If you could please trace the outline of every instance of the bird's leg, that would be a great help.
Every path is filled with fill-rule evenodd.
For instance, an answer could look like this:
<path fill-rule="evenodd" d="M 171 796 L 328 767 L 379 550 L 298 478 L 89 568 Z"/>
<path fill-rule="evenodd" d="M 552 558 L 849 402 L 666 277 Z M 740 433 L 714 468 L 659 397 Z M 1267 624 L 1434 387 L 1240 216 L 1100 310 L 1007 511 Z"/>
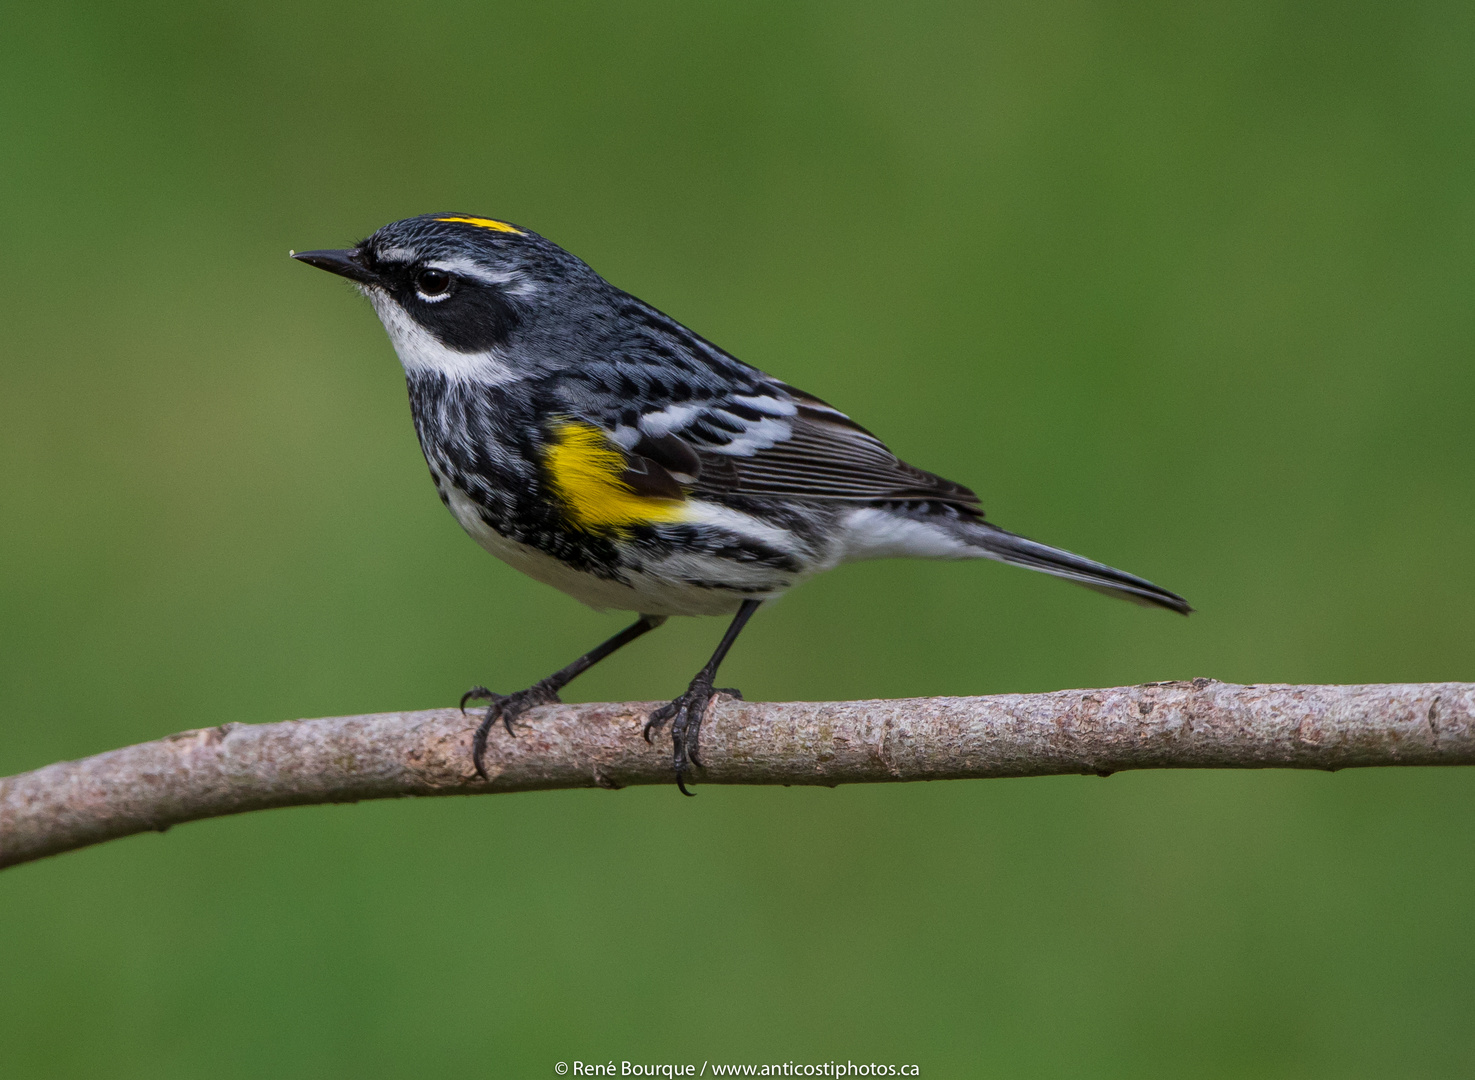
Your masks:
<path fill-rule="evenodd" d="M 468 702 L 489 701 L 486 712 L 473 737 L 473 762 L 476 774 L 485 780 L 484 757 L 490 728 L 500 718 L 509 735 L 515 735 L 513 724 L 521 714 L 540 705 L 560 702 L 559 691 L 580 674 L 632 641 L 665 622 L 666 616 L 642 615 L 635 623 L 554 673 L 524 690 L 508 695 L 500 695 L 482 686 L 475 686 L 462 696 L 459 707 L 464 711 Z"/>
<path fill-rule="evenodd" d="M 678 787 L 684 795 L 691 795 L 683 783 L 689 764 L 703 765 L 698 755 L 700 728 L 712 697 L 719 692 L 741 699 L 742 695 L 736 690 L 715 690 L 714 681 L 719 666 L 745 625 L 761 604 L 759 600 L 748 600 L 743 603 L 711 658 L 692 681 L 687 691 L 675 700 L 652 711 L 644 729 L 644 736 L 649 743 L 652 731 L 659 731 L 668 720 L 672 723 L 673 761 Z"/>

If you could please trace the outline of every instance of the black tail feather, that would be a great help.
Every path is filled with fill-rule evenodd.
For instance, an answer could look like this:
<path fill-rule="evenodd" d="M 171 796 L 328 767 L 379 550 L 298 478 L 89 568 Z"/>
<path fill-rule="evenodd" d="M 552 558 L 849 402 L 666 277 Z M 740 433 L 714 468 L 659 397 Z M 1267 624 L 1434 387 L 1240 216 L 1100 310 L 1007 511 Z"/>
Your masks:
<path fill-rule="evenodd" d="M 1184 598 L 1147 580 L 1064 550 L 1051 547 L 1001 529 L 986 522 L 969 522 L 967 537 L 986 557 L 1036 570 L 1083 585 L 1094 590 L 1147 606 L 1161 607 L 1186 615 L 1193 610 Z"/>

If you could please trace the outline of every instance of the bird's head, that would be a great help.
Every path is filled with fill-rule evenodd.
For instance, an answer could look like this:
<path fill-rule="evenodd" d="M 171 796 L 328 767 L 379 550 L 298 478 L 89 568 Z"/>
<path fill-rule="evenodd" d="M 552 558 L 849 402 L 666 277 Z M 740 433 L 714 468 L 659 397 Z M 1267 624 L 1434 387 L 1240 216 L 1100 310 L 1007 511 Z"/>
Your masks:
<path fill-rule="evenodd" d="M 350 249 L 294 252 L 293 258 L 352 280 L 371 301 L 407 371 L 503 381 L 509 372 L 509 340 L 541 311 L 564 302 L 569 292 L 602 280 L 581 261 L 531 231 L 500 221 L 469 214 L 444 213 L 424 215 L 388 224 Z"/>

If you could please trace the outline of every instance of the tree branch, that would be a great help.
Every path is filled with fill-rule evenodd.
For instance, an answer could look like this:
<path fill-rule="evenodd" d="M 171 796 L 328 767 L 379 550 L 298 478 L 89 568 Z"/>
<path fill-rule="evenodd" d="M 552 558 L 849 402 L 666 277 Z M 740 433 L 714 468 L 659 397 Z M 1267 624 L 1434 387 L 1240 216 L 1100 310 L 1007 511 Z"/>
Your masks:
<path fill-rule="evenodd" d="M 986 697 L 772 704 L 718 698 L 702 731 L 703 768 L 693 778 L 702 783 L 837 785 L 841 783 L 1096 773 L 1142 768 L 1310 768 L 1332 770 L 1354 766 L 1475 764 L 1475 683 L 1349 686 L 1241 686 L 1199 679 L 1134 687 Z M 651 704 L 547 706 L 530 713 L 515 739 L 496 729 L 487 750 L 488 781 L 475 779 L 469 751 L 476 719 L 450 709 L 203 728 L 0 780 L 0 867 L 198 819 L 276 807 L 380 798 L 672 783 L 668 740 L 646 745 L 640 731 Z"/>

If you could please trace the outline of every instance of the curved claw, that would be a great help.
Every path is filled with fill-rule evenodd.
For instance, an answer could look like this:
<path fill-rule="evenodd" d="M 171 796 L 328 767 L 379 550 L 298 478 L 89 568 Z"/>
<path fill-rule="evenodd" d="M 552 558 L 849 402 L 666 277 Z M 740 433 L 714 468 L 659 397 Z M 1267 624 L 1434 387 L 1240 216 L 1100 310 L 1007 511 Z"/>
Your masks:
<path fill-rule="evenodd" d="M 512 720 L 516 715 L 516 711 L 506 705 L 511 700 L 497 693 L 490 693 L 491 704 L 487 706 L 487 713 L 476 726 L 476 732 L 471 737 L 471 763 L 480 779 L 487 779 L 487 767 L 484 763 L 487 752 L 487 737 L 491 732 L 491 727 L 500 717 L 508 735 L 518 739 L 518 734 L 512 728 Z M 466 711 L 463 706 L 462 713 Z"/>
<path fill-rule="evenodd" d="M 466 702 L 473 700 L 488 700 L 489 704 L 473 735 L 472 757 L 476 775 L 483 779 L 488 778 L 483 764 L 490 730 L 497 719 L 501 719 L 509 736 L 516 737 L 514 724 L 524 711 L 542 704 L 558 703 L 560 699 L 556 691 L 539 684 L 517 694 L 501 695 L 479 686 L 471 689 L 461 698 L 461 712 L 465 712 Z"/>
<path fill-rule="evenodd" d="M 466 710 L 466 705 L 468 701 L 494 700 L 499 696 L 484 686 L 476 685 L 463 694 L 459 703 L 460 711 L 464 714 Z"/>
<path fill-rule="evenodd" d="M 695 793 L 686 789 L 684 782 L 684 777 L 682 773 L 678 773 L 676 781 L 679 790 L 684 796 L 695 797 Z"/>
<path fill-rule="evenodd" d="M 706 767 L 699 753 L 699 738 L 706 711 L 717 694 L 725 694 L 737 700 L 743 700 L 740 691 L 728 688 L 715 689 L 705 685 L 699 678 L 680 697 L 652 711 L 643 729 L 643 736 L 649 744 L 652 740 L 652 733 L 661 729 L 670 720 L 672 724 L 672 764 L 679 790 L 685 795 L 695 795 L 686 788 L 685 782 L 690 766 Z"/>
<path fill-rule="evenodd" d="M 705 768 L 705 764 L 700 758 L 698 752 L 698 738 L 701 725 L 705 717 L 706 710 L 718 695 L 724 695 L 738 701 L 745 701 L 744 697 L 741 691 L 735 688 L 714 688 L 703 704 L 701 710 L 693 715 L 694 722 L 692 734 L 692 744 L 687 752 L 689 760 L 700 767 Z"/>
<path fill-rule="evenodd" d="M 643 737 L 647 743 L 651 744 L 651 735 L 653 731 L 658 731 L 676 714 L 677 702 L 673 702 L 659 707 L 650 714 L 643 729 Z"/>
<path fill-rule="evenodd" d="M 477 776 L 483 780 L 488 780 L 484 765 L 484 760 L 489 732 L 495 718 L 493 709 L 489 708 L 488 713 L 478 726 L 473 736 L 472 754 L 474 769 Z"/>

